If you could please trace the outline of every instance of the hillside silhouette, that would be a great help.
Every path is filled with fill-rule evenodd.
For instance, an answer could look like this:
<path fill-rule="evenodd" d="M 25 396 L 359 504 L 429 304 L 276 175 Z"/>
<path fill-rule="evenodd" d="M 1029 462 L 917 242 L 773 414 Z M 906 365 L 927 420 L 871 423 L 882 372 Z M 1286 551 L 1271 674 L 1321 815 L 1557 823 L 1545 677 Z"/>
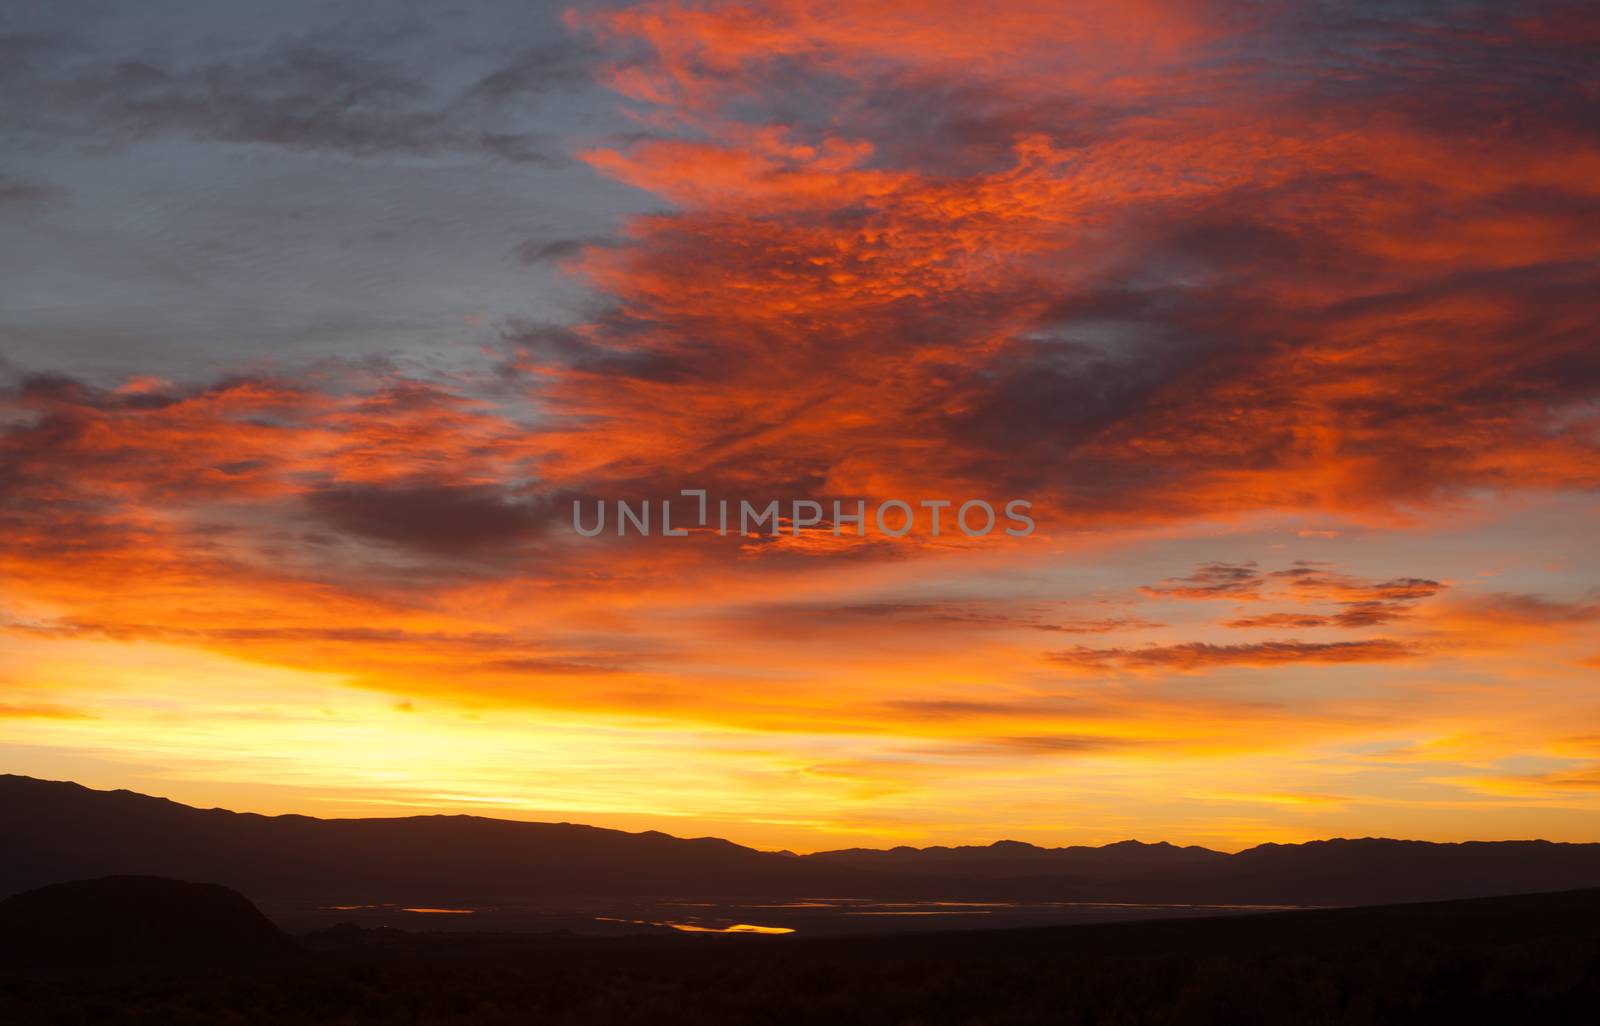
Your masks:
<path fill-rule="evenodd" d="M 294 815 L 268 816 L 191 808 L 165 799 L 16 776 L 0 776 L 0 895 L 65 880 L 115 875 L 148 875 L 220 882 L 258 901 L 268 898 L 433 902 L 544 897 L 753 896 L 784 898 L 835 896 L 886 899 L 1361 905 L 1600 887 L 1600 845 L 1515 841 L 1450 844 L 1372 839 L 1260 845 L 1232 855 L 1194 847 L 1126 842 L 1099 847 L 1041 848 L 1011 840 L 984 847 L 835 851 L 803 856 L 762 852 L 716 838 L 682 839 L 656 832 L 635 833 L 569 824 L 512 822 L 468 815 L 326 820 Z"/>
<path fill-rule="evenodd" d="M 284 955 L 296 950 L 291 941 L 243 896 L 226 887 L 154 877 L 117 876 L 52 884 L 0 900 L 0 959 L 13 966 L 107 967 L 164 963 L 186 965 L 241 961 Z"/>

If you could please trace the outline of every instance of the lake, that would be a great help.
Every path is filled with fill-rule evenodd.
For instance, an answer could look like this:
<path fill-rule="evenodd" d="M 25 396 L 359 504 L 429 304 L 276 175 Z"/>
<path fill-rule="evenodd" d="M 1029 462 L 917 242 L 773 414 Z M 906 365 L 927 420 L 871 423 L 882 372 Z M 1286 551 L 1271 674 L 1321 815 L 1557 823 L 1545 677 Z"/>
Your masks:
<path fill-rule="evenodd" d="M 1098 902 L 955 902 L 933 901 L 878 902 L 864 899 L 818 898 L 796 901 L 643 899 L 631 902 L 612 898 L 604 900 L 517 901 L 474 903 L 363 903 L 357 902 L 289 903 L 259 902 L 264 912 L 286 930 L 299 933 L 350 921 L 364 927 L 386 926 L 415 931 L 549 932 L 562 930 L 581 935 L 604 936 L 647 934 L 774 936 L 817 936 L 1027 927 L 1115 921 L 1233 915 L 1293 908 L 1280 905 L 1130 904 Z"/>

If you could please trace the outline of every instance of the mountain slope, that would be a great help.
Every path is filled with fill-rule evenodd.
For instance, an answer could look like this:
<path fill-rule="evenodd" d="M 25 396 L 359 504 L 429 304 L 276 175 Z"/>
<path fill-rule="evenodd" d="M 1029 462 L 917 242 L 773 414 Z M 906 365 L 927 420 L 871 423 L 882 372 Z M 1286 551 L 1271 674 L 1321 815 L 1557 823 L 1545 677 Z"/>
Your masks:
<path fill-rule="evenodd" d="M 52 884 L 0 900 L 0 960 L 9 966 L 32 965 L 107 966 L 160 963 L 211 964 L 288 955 L 296 950 L 294 944 L 244 897 L 228 888 L 155 877 L 116 876 Z"/>
<path fill-rule="evenodd" d="M 824 885 L 857 875 L 848 868 L 812 864 L 710 838 L 685 840 L 654 832 L 636 834 L 579 825 L 517 822 L 465 816 L 327 820 L 291 815 L 273 817 L 194 808 L 125 791 L 97 792 L 74 784 L 0 776 L 0 835 L 14 839 L 0 855 L 0 894 L 65 879 L 118 874 L 157 875 L 223 883 L 255 897 L 323 897 L 345 901 L 439 901 L 488 896 L 503 898 L 582 894 L 775 893 Z"/>
<path fill-rule="evenodd" d="M 1009 840 L 985 847 L 834 851 L 799 857 L 758 851 L 714 838 L 686 840 L 655 832 L 635 833 L 568 824 L 528 823 L 464 816 L 329 820 L 202 810 L 125 791 L 102 792 L 67 783 L 0 775 L 0 895 L 63 880 L 121 874 L 167 876 L 225 884 L 255 899 L 433 903 L 576 897 L 842 897 L 906 899 L 1354 905 L 1600 887 L 1600 845 L 1520 841 L 1449 844 L 1371 839 L 1261 845 L 1236 854 L 1139 842 L 1047 849 Z"/>
<path fill-rule="evenodd" d="M 1600 844 L 1565 844 L 1539 840 L 1444 843 L 1366 838 L 1260 845 L 1231 855 L 1202 848 L 1124 841 L 1100 847 L 1041 848 L 1011 840 L 986 847 L 857 849 L 817 853 L 807 858 L 909 878 L 982 885 L 988 898 L 1034 898 L 1076 895 L 1098 899 L 1142 902 L 1354 905 L 1552 891 L 1600 886 Z"/>

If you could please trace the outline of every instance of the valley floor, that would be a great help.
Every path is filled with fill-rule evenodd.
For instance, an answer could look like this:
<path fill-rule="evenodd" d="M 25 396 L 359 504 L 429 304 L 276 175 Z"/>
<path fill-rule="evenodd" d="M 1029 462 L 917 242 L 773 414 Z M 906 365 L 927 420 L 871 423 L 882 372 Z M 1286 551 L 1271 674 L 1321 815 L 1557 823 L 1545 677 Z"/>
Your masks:
<path fill-rule="evenodd" d="M 618 938 L 344 929 L 306 935 L 301 955 L 271 964 L 222 969 L 0 973 L 0 1023 L 214 1025 L 220 1023 L 511 1024 L 719 1026 L 725 1024 L 874 1026 L 1108 1024 L 1593 1024 L 1600 1008 L 1600 890 L 1411 905 L 981 932 L 833 938 L 700 935 Z"/>

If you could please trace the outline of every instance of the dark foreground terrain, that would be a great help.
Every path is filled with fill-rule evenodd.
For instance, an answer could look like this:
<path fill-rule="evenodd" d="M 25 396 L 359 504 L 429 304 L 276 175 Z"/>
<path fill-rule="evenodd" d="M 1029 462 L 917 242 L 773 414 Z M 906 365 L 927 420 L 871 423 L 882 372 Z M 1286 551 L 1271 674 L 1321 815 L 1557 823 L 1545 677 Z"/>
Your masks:
<path fill-rule="evenodd" d="M 6 969 L 0 976 L 0 1022 L 11 1024 L 419 1023 L 694 1024 L 1340 1024 L 1379 1023 L 1590 1024 L 1600 1021 L 1600 890 L 1385 907 L 1280 913 L 1206 920 L 1104 924 L 1043 929 L 808 940 L 778 937 L 681 936 L 604 939 L 546 935 L 448 934 L 338 928 L 298 938 L 299 951 L 226 967 Z"/>

